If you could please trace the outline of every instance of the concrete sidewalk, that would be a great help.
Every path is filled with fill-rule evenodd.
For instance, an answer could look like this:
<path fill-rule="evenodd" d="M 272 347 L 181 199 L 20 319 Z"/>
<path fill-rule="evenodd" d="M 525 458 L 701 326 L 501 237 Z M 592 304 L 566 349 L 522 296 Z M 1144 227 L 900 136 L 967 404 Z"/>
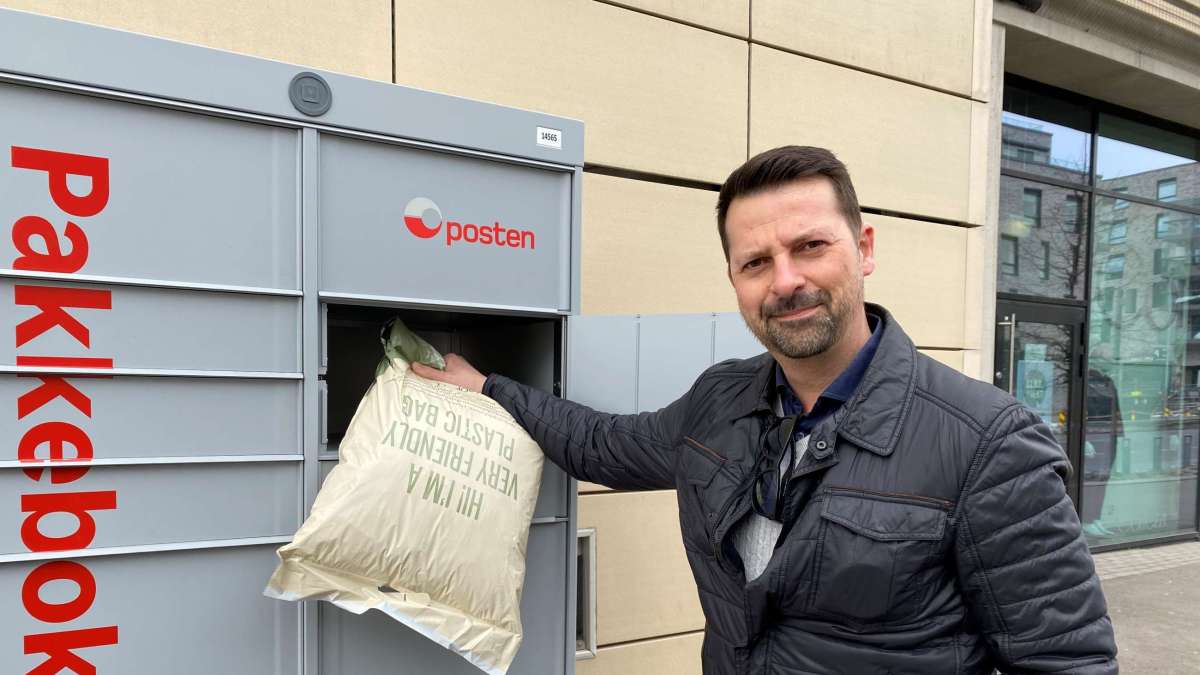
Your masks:
<path fill-rule="evenodd" d="M 1115 627 L 1122 673 L 1149 674 L 1200 673 L 1200 541 L 1181 544 L 1100 554 L 1095 556 L 1097 570 L 1104 588 Z"/>

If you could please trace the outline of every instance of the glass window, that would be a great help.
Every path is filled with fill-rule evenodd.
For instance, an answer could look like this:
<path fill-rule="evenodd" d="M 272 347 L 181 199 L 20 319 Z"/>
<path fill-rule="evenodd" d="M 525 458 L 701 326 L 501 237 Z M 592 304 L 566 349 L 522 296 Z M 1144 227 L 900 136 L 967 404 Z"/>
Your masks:
<path fill-rule="evenodd" d="M 1126 288 L 1123 306 L 1123 313 L 1125 317 L 1136 313 L 1137 307 L 1137 297 L 1138 293 L 1136 288 Z"/>
<path fill-rule="evenodd" d="M 1124 243 L 1127 239 L 1127 229 L 1128 231 L 1127 221 L 1123 220 L 1113 221 L 1110 227 L 1108 241 L 1112 244 Z"/>
<path fill-rule="evenodd" d="M 1062 226 L 1065 230 L 1078 233 L 1082 230 L 1082 198 L 1077 195 L 1067 195 L 1064 199 L 1062 210 Z"/>
<path fill-rule="evenodd" d="M 1105 272 L 1112 278 L 1119 278 L 1123 276 L 1125 268 L 1125 254 L 1116 254 L 1109 257 L 1106 262 L 1105 267 Z"/>
<path fill-rule="evenodd" d="M 1087 108 L 1011 84 L 1005 87 L 1003 104 L 1001 160 L 1002 168 L 1022 171 L 1073 183 L 1087 184 L 1090 172 L 1091 114 Z"/>
<path fill-rule="evenodd" d="M 1181 243 L 1155 240 L 1164 215 L 1172 223 L 1180 215 L 1163 208 L 1133 203 L 1122 218 L 1126 219 L 1127 239 L 1118 253 L 1098 242 L 1093 256 L 1092 309 L 1088 338 L 1089 369 L 1087 374 L 1086 423 L 1080 469 L 1084 478 L 1079 513 L 1091 544 L 1113 543 L 1194 530 L 1197 450 L 1192 442 L 1200 433 L 1200 371 L 1193 371 L 1200 353 L 1200 283 L 1189 291 L 1192 274 L 1200 280 L 1200 265 L 1192 266 L 1192 257 Z M 1096 214 L 1111 213 L 1115 198 L 1097 197 Z M 1187 245 L 1200 249 L 1200 239 Z"/>
<path fill-rule="evenodd" d="M 1200 174 L 1200 137 L 1187 135 L 1101 112 L 1097 144 L 1096 171 L 1097 187 L 1109 190 L 1120 190 L 1149 199 L 1165 199 L 1193 205 L 1199 204 L 1197 190 L 1181 191 L 1183 186 L 1200 184 L 1196 179 Z"/>
<path fill-rule="evenodd" d="M 1041 227 L 1041 212 L 1042 190 L 1033 188 L 1025 188 L 1023 192 L 1023 204 L 1024 216 L 1032 227 Z"/>
<path fill-rule="evenodd" d="M 1018 275 L 1018 248 L 1019 240 L 1015 237 L 1007 235 L 1001 235 L 1000 246 L 1000 265 L 1001 273 L 1007 275 L 1014 276 Z"/>
<path fill-rule="evenodd" d="M 1111 314 L 1114 310 L 1114 300 L 1116 288 L 1109 285 L 1108 287 L 1104 288 L 1101 296 L 1102 300 L 1101 305 L 1104 311 Z"/>
<path fill-rule="evenodd" d="M 1113 204 L 1112 209 L 1124 209 L 1128 208 L 1129 204 L 1127 200 L 1117 198 Z M 1114 192 L 1121 193 L 1125 193 L 1128 189 L 1124 187 L 1114 189 Z"/>
<path fill-rule="evenodd" d="M 1156 238 L 1164 238 L 1170 235 L 1170 226 L 1171 220 L 1169 214 L 1165 213 L 1160 213 L 1156 215 L 1155 230 L 1155 234 Z"/>
<path fill-rule="evenodd" d="M 1177 195 L 1177 178 L 1160 179 L 1157 184 L 1157 199 L 1164 201 L 1174 200 Z"/>
<path fill-rule="evenodd" d="M 1166 308 L 1169 303 L 1169 283 L 1166 281 L 1155 281 L 1152 287 L 1152 307 L 1156 309 Z"/>
<path fill-rule="evenodd" d="M 1081 192 L 1009 176 L 1002 176 L 999 207 L 1000 263 L 997 275 L 999 292 L 1046 297 L 1084 300 L 1087 258 L 1084 234 L 1079 222 L 1086 222 L 1086 202 Z M 1026 265 L 1017 265 L 1023 251 Z"/>

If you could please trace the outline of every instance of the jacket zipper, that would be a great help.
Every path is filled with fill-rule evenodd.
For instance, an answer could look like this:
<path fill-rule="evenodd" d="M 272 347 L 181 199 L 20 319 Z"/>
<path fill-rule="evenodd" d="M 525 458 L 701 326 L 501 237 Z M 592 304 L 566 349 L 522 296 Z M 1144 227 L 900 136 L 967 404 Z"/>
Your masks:
<path fill-rule="evenodd" d="M 938 498 L 926 496 L 901 493 L 891 493 L 858 488 L 850 488 L 844 487 L 832 486 L 828 489 L 832 492 L 855 493 L 867 494 L 884 497 L 909 499 L 911 500 L 927 502 L 949 509 L 953 508 L 954 503 L 950 501 Z"/>
<path fill-rule="evenodd" d="M 715 556 L 719 564 L 723 567 L 723 553 L 720 545 L 723 533 L 721 527 L 734 504 L 739 498 L 743 496 L 749 486 L 748 481 L 744 480 L 738 486 L 730 498 L 721 509 L 715 522 L 712 538 L 712 545 Z M 749 508 L 739 510 L 738 519 L 740 519 Z M 737 559 L 739 566 L 744 566 L 738 554 Z M 750 473 L 750 478 L 753 479 L 754 474 Z"/>

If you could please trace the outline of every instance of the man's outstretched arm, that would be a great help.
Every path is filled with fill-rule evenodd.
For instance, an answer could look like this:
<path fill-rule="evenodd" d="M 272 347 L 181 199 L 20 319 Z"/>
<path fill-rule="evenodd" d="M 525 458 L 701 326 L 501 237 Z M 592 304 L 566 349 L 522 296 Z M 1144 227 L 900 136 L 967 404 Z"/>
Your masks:
<path fill-rule="evenodd" d="M 659 410 L 629 415 L 617 415 L 598 412 L 584 405 L 565 400 L 499 375 L 484 376 L 458 355 L 451 354 L 446 357 L 446 370 L 441 371 L 419 364 L 412 365 L 414 373 L 425 378 L 451 383 L 488 396 L 504 407 L 541 447 L 549 459 L 575 478 L 625 490 L 669 489 L 674 487 L 675 448 L 680 438 L 689 395 Z"/>

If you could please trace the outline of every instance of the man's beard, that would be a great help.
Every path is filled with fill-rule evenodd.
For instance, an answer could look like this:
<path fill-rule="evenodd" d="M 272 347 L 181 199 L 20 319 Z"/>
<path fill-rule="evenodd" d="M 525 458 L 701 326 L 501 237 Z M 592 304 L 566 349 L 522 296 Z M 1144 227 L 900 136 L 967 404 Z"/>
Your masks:
<path fill-rule="evenodd" d="M 810 289 L 796 292 L 791 296 L 773 303 L 763 303 L 754 321 L 745 320 L 749 329 L 765 347 L 790 358 L 801 359 L 818 355 L 826 351 L 838 342 L 845 333 L 855 306 L 861 306 L 862 302 L 849 293 L 836 301 L 828 291 L 823 289 Z M 814 306 L 818 308 L 816 313 L 805 318 L 786 321 L 772 321 L 771 317 Z"/>

